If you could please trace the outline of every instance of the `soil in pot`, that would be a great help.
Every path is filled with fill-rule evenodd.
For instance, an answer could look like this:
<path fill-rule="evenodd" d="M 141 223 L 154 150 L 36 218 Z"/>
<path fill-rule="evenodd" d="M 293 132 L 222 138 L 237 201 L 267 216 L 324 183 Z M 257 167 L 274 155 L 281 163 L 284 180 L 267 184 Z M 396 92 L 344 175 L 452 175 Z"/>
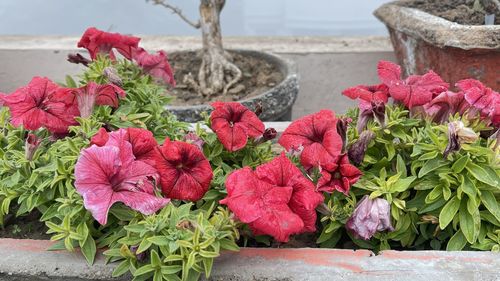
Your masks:
<path fill-rule="evenodd" d="M 190 72 L 196 79 L 201 62 L 201 58 L 197 52 L 181 52 L 177 53 L 172 53 L 168 56 L 174 72 L 174 76 L 178 85 L 169 93 L 176 98 L 171 103 L 171 105 L 192 105 L 207 104 L 213 101 L 237 101 L 261 94 L 280 83 L 284 78 L 278 67 L 262 58 L 246 55 L 234 52 L 229 52 L 233 57 L 233 62 L 239 67 L 242 72 L 242 79 L 225 95 L 220 94 L 207 97 L 201 96 L 193 90 L 189 88 L 182 82 L 185 76 Z"/>
<path fill-rule="evenodd" d="M 30 239 L 41 240 L 46 240 L 50 239 L 51 235 L 46 234 L 47 230 L 45 223 L 39 221 L 41 215 L 38 211 L 34 211 L 24 216 L 16 217 L 10 214 L 5 218 L 3 227 L 4 228 L 0 227 L 0 238 Z"/>
<path fill-rule="evenodd" d="M 432 0 L 416 0 L 403 5 L 419 9 L 428 13 L 445 19 L 454 22 L 464 25 L 484 25 L 485 19 L 485 12 L 474 6 L 475 0 L 438 0 L 440 1 Z M 500 10 L 497 9 L 495 16 L 495 25 L 500 25 Z"/>

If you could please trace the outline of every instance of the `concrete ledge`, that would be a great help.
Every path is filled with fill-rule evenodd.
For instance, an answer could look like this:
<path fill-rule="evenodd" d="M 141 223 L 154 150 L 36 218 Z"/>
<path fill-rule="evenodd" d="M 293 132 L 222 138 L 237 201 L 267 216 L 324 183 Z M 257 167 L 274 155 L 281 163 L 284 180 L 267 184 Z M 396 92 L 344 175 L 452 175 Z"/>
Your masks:
<path fill-rule="evenodd" d="M 482 252 L 403 251 L 385 251 L 376 256 L 370 251 L 366 250 L 314 249 L 310 248 L 289 249 L 244 248 L 239 252 L 224 252 L 215 262 L 211 280 L 251 281 L 260 280 L 293 281 L 312 280 L 418 280 L 427 281 L 432 280 L 500 280 L 500 253 Z M 113 279 L 111 274 L 116 264 L 104 265 L 104 258 L 100 254 L 94 265 L 89 267 L 80 253 L 69 253 L 64 251 L 50 252 L 45 250 L 53 243 L 49 241 L 31 240 L 0 239 L 0 280 L 128 280 L 129 277 Z"/>
<path fill-rule="evenodd" d="M 352 37 L 291 37 L 223 37 L 225 48 L 231 49 L 243 49 L 250 50 L 267 51 L 279 53 L 300 53 L 304 54 L 308 53 L 365 52 L 384 52 L 393 51 L 388 37 L 378 36 Z M 7 50 L 75 50 L 80 37 L 56 36 L 0 36 L 0 49 Z M 193 50 L 201 48 L 201 37 L 159 36 L 140 36 L 142 39 L 140 45 L 146 49 L 153 50 L 157 50 L 162 49 L 167 51 L 188 50 Z"/>

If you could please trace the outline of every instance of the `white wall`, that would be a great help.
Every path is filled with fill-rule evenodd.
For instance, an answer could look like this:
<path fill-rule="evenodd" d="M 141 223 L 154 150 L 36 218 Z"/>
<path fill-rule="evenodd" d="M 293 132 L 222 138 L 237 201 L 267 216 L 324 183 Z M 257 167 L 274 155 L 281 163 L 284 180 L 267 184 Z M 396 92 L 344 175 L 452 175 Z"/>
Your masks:
<path fill-rule="evenodd" d="M 192 35 L 197 35 L 198 31 L 193 29 L 163 8 L 147 3 L 143 0 L 0 0 L 0 35 L 28 34 L 47 35 L 78 35 L 90 25 L 106 30 L 137 34 Z M 350 36 L 363 35 L 386 35 L 385 27 L 372 16 L 372 11 L 389 0 L 227 0 L 222 16 L 222 27 L 224 35 L 342 35 Z M 191 18 L 196 18 L 199 0 L 170 0 L 170 2 L 180 7 Z"/>

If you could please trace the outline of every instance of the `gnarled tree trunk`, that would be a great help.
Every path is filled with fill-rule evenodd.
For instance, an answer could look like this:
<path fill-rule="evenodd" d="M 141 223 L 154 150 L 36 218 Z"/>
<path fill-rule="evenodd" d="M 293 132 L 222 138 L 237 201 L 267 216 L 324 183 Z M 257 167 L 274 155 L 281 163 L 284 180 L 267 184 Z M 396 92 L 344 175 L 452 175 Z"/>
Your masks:
<path fill-rule="evenodd" d="M 241 79 L 242 74 L 240 69 L 233 63 L 230 55 L 223 50 L 220 26 L 220 14 L 225 4 L 225 0 L 200 0 L 200 4 L 199 8 L 200 14 L 200 18 L 198 22 L 190 21 L 187 17 L 183 15 L 180 9 L 169 4 L 167 0 L 152 0 L 154 4 L 162 6 L 170 10 L 191 26 L 197 29 L 201 29 L 203 46 L 202 53 L 202 62 L 196 80 L 191 74 L 184 76 L 184 82 L 196 90 L 200 95 L 209 96 L 220 93 L 225 94 Z"/>
<path fill-rule="evenodd" d="M 191 77 L 186 77 L 186 82 L 195 88 L 198 92 L 204 96 L 209 96 L 220 93 L 226 94 L 230 88 L 236 84 L 240 80 L 242 75 L 240 70 L 236 65 L 232 63 L 232 57 L 223 49 L 220 26 L 220 14 L 225 4 L 225 0 L 200 0 L 200 19 L 199 26 L 201 30 L 203 47 L 202 52 L 202 62 L 198 73 L 197 82 Z"/>

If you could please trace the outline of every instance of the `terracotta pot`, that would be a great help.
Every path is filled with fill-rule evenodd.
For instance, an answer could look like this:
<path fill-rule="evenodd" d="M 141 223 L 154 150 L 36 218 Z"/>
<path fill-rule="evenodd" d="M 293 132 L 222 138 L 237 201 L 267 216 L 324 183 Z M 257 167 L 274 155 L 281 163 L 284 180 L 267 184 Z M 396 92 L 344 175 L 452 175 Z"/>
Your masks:
<path fill-rule="evenodd" d="M 404 6 L 413 1 L 402 0 L 384 4 L 373 13 L 378 19 L 385 23 L 389 31 L 398 61 L 403 67 L 407 75 L 414 74 L 422 74 L 431 69 L 441 75 L 443 79 L 453 85 L 458 81 L 465 78 L 476 78 L 493 89 L 500 90 L 500 25 L 479 26 L 465 25 L 458 24 L 416 9 Z"/>
<path fill-rule="evenodd" d="M 280 83 L 270 89 L 259 95 L 255 96 L 239 101 L 244 105 L 252 109 L 257 101 L 261 101 L 265 108 L 259 118 L 264 121 L 287 121 L 291 120 L 291 114 L 293 105 L 296 100 L 299 91 L 298 76 L 296 64 L 293 62 L 271 53 L 246 50 L 231 50 L 247 56 L 250 56 L 264 59 L 270 63 L 275 64 L 282 73 L 284 78 Z M 202 105 L 174 106 L 169 105 L 165 108 L 178 117 L 179 120 L 190 122 L 196 122 L 203 119 L 201 113 L 211 111 L 212 107 L 206 103 Z"/>

